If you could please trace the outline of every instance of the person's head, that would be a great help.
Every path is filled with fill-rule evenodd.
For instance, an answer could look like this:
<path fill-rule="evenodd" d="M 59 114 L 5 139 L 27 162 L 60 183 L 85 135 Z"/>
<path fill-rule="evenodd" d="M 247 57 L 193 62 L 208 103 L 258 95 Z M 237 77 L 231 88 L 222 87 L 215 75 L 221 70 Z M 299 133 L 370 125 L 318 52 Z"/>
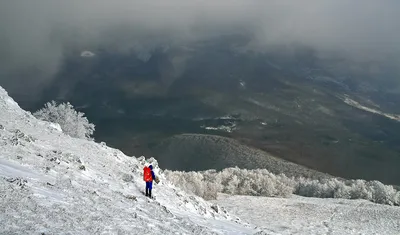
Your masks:
<path fill-rule="evenodd" d="M 153 167 L 152 164 L 151 166 L 150 164 L 149 167 L 152 171 Z"/>

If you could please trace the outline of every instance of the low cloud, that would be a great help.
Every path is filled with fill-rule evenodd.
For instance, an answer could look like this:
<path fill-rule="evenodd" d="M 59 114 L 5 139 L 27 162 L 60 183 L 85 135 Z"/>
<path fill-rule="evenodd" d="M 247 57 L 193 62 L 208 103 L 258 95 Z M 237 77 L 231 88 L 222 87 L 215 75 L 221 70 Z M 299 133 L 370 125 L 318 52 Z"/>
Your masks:
<path fill-rule="evenodd" d="M 66 50 L 71 45 L 89 50 L 101 45 L 112 46 L 117 50 L 123 51 L 132 49 L 145 50 L 157 45 L 186 43 L 204 39 L 222 34 L 237 33 L 247 34 L 253 39 L 250 45 L 256 50 L 266 50 L 279 44 L 290 43 L 300 43 L 322 51 L 344 51 L 353 56 L 380 55 L 399 52 L 400 28 L 399 1 L 391 0 L 380 1 L 370 0 L 308 0 L 300 1 L 278 0 L 192 0 L 145 1 L 131 0 L 74 0 L 64 1 L 42 0 L 29 1 L 15 0 L 0 2 L 0 82 L 5 82 L 14 72 L 28 69 L 35 70 L 40 79 L 46 80 L 56 72 Z"/>

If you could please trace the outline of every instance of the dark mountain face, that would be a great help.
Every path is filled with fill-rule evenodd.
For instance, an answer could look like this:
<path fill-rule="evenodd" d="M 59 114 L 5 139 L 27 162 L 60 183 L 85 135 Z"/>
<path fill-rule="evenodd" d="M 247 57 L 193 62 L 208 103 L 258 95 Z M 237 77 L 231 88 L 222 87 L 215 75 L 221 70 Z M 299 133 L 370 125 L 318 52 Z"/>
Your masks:
<path fill-rule="evenodd" d="M 168 150 L 168 156 L 163 156 L 166 145 L 161 141 L 178 134 L 190 133 L 218 135 L 235 139 L 243 144 L 263 150 L 281 158 L 321 171 L 343 177 L 377 179 L 386 183 L 399 184 L 400 174 L 397 168 L 400 164 L 400 121 L 386 116 L 391 113 L 399 113 L 399 84 L 394 78 L 398 71 L 391 64 L 351 62 L 340 57 L 321 58 L 315 50 L 299 46 L 284 47 L 271 51 L 260 53 L 245 50 L 246 38 L 235 36 L 228 36 L 191 45 L 163 47 L 154 50 L 148 59 L 134 52 L 119 53 L 99 48 L 93 57 L 79 57 L 80 51 L 67 54 L 61 68 L 39 100 L 23 103 L 24 109 L 35 110 L 49 100 L 68 101 L 85 113 L 96 126 L 96 141 L 106 141 L 109 145 L 120 148 L 128 154 L 158 155 L 161 164 L 173 169 L 185 170 L 192 160 L 198 171 L 215 167 L 211 161 L 199 161 L 199 154 L 191 154 L 187 151 L 176 151 L 176 160 L 172 151 Z M 224 160 L 218 160 L 218 167 L 224 166 Z M 181 159 L 186 159 L 183 165 Z"/>

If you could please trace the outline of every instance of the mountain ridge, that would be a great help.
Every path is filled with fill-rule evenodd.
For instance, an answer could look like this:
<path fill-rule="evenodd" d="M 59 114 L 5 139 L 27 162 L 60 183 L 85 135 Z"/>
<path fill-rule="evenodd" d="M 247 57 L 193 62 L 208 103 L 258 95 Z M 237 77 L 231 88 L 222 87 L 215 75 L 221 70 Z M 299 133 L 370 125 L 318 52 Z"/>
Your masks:
<path fill-rule="evenodd" d="M 22 110 L 7 94 L 0 86 L 0 188 L 2 193 L 0 222 L 1 226 L 0 233 L 11 234 L 16 233 L 65 234 L 70 233 L 81 234 L 88 233 L 137 234 L 149 233 L 154 234 L 175 234 L 176 232 L 194 234 L 250 234 L 258 232 L 221 209 L 217 212 L 212 204 L 198 197 L 187 194 L 168 183 L 161 172 L 155 159 L 128 157 L 120 151 L 95 142 L 72 138 L 64 134 L 51 123 L 37 120 L 28 112 Z M 156 200 L 147 199 L 143 194 L 144 186 L 141 175 L 142 167 L 146 164 L 154 164 L 156 174 L 165 182 L 155 186 L 154 193 Z"/>

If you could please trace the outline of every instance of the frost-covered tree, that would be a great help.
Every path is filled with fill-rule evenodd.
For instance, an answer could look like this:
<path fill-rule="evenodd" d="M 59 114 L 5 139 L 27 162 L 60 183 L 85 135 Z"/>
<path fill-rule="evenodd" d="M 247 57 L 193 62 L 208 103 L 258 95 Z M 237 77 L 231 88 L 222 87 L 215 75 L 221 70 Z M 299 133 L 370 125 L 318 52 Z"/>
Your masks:
<path fill-rule="evenodd" d="M 383 184 L 377 181 L 353 180 L 346 180 L 338 178 L 320 179 L 319 180 L 301 177 L 288 177 L 283 174 L 275 175 L 269 172 L 265 169 L 257 169 L 253 170 L 241 169 L 237 168 L 227 168 L 220 171 L 211 170 L 200 172 L 165 171 L 166 176 L 171 182 L 180 187 L 186 192 L 193 193 L 206 199 L 215 199 L 218 193 L 225 193 L 235 195 L 272 196 L 273 197 L 287 197 L 293 194 L 309 197 L 330 198 L 359 199 L 363 199 L 378 203 L 392 205 L 400 206 L 400 191 L 396 190 L 393 186 Z"/>
<path fill-rule="evenodd" d="M 89 123 L 88 119 L 84 115 L 84 113 L 76 111 L 73 106 L 69 103 L 64 103 L 58 104 L 54 101 L 45 104 L 44 108 L 43 108 L 32 114 L 38 119 L 59 124 L 61 128 L 64 133 L 76 138 L 86 139 L 90 140 L 93 134 L 95 129 L 95 124 Z"/>

